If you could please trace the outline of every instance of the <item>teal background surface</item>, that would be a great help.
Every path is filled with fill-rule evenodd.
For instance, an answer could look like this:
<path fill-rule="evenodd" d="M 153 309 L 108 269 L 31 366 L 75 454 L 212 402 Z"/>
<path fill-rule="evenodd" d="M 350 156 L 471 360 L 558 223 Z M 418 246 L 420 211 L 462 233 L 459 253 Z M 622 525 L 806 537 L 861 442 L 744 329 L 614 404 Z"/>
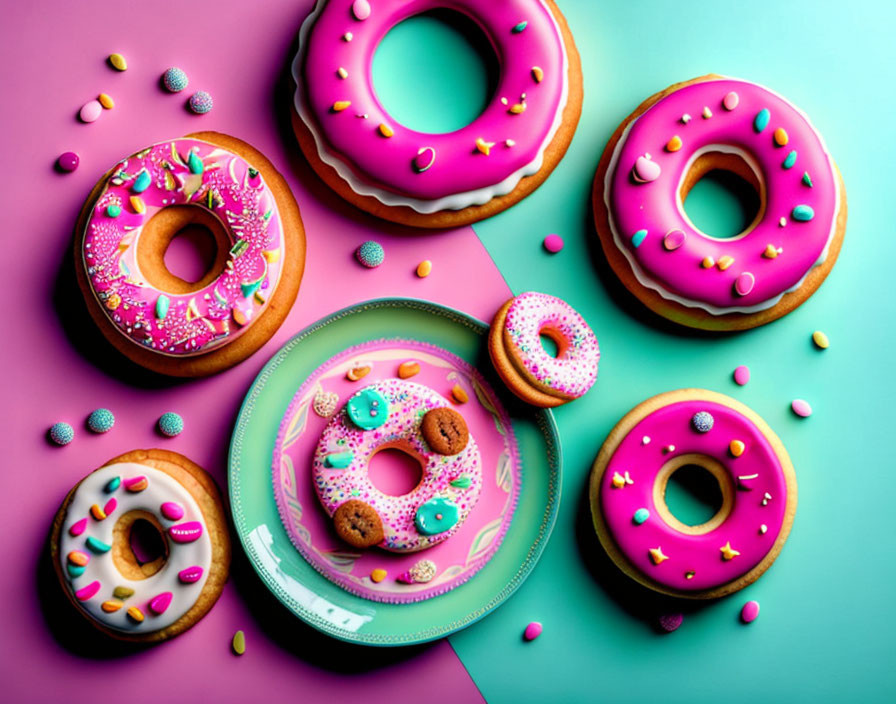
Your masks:
<path fill-rule="evenodd" d="M 598 384 L 585 398 L 556 410 L 564 457 L 563 501 L 554 534 L 540 563 L 518 593 L 496 613 L 449 640 L 488 701 L 660 701 L 664 702 L 847 701 L 896 701 L 893 629 L 896 625 L 892 429 L 894 310 L 891 283 L 896 246 L 890 173 L 896 160 L 893 28 L 896 24 L 896 4 L 887 2 L 599 2 L 559 0 L 582 57 L 585 91 L 584 111 L 568 154 L 545 184 L 517 206 L 474 227 L 514 292 L 539 290 L 565 298 L 583 314 L 598 334 L 602 355 Z M 677 328 L 653 317 L 618 286 L 605 264 L 591 223 L 590 192 L 594 170 L 610 133 L 644 98 L 674 82 L 711 72 L 757 81 L 786 96 L 810 116 L 842 170 L 848 194 L 849 219 L 844 247 L 833 273 L 815 295 L 795 312 L 763 328 L 732 335 L 708 335 Z M 774 565 L 757 583 L 718 602 L 682 603 L 656 598 L 618 575 L 593 536 L 585 493 L 590 466 L 608 431 L 627 410 L 655 393 L 682 387 L 704 387 L 734 396 L 759 412 L 782 438 L 797 470 L 800 502 L 791 537 Z M 428 59 L 394 68 L 394 80 L 406 86 L 414 75 L 447 88 L 440 109 L 465 114 L 476 104 L 481 76 L 466 91 L 462 70 L 481 70 L 472 51 L 448 31 L 415 21 L 385 41 L 383 51 L 426 46 Z M 377 86 L 390 110 L 414 116 L 411 93 L 389 85 L 389 66 L 377 65 Z M 673 634 L 660 634 L 651 623 L 662 611 L 683 611 L 685 623 Z M 761 617 L 748 627 L 738 622 L 741 605 L 751 598 L 761 602 Z M 547 255 L 540 243 L 551 231 L 560 234 L 567 244 L 560 254 Z M 788 408 L 793 398 L 806 398 L 816 412 L 799 420 Z M 521 631 L 533 619 L 544 623 L 543 636 L 524 644 Z M 750 365 L 753 380 L 741 389 L 730 376 L 739 364 Z M 809 336 L 819 328 L 832 340 L 828 351 L 815 350 Z M 712 189 L 701 195 L 704 210 L 712 210 Z M 730 199 L 717 193 L 719 207 L 730 213 Z"/>

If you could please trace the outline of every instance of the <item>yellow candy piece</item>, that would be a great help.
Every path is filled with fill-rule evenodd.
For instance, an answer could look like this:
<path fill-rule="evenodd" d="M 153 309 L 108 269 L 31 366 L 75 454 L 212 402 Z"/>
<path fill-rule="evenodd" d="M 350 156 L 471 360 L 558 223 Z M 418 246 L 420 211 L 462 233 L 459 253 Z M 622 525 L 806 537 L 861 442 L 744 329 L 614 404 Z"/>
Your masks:
<path fill-rule="evenodd" d="M 371 571 L 370 577 L 372 582 L 377 583 L 381 582 L 387 577 L 387 571 L 383 569 L 378 568 Z"/>
<path fill-rule="evenodd" d="M 107 517 L 106 514 L 103 510 L 98 504 L 95 504 L 90 507 L 90 513 L 95 519 L 99 521 L 103 520 Z"/>
<path fill-rule="evenodd" d="M 233 650 L 236 655 L 241 655 L 245 653 L 246 646 L 245 641 L 245 635 L 242 630 L 238 630 L 234 635 L 232 641 L 232 646 Z"/>
<path fill-rule="evenodd" d="M 343 67 L 339 67 L 337 70 L 337 74 L 338 74 L 340 78 L 344 79 L 348 77 L 348 72 Z"/>
<path fill-rule="evenodd" d="M 281 254 L 280 249 L 278 248 L 273 250 L 266 250 L 262 251 L 262 255 L 269 264 L 274 263 L 280 260 Z"/>
<path fill-rule="evenodd" d="M 475 145 L 477 150 L 481 153 L 487 156 L 490 154 L 490 149 L 494 146 L 494 142 L 488 142 L 480 137 L 476 139 Z"/>
<path fill-rule="evenodd" d="M 101 603 L 101 608 L 104 612 L 108 613 L 112 613 L 117 611 L 123 607 L 123 602 L 116 600 L 108 600 Z"/>
<path fill-rule="evenodd" d="M 829 340 L 826 334 L 821 331 L 814 331 L 812 337 L 812 339 L 815 345 L 820 349 L 827 349 L 829 346 Z"/>
<path fill-rule="evenodd" d="M 789 141 L 789 137 L 786 131 L 782 128 L 777 128 L 773 134 L 773 138 L 776 145 L 781 146 L 785 146 Z"/>
<path fill-rule="evenodd" d="M 421 370 L 419 363 L 415 361 L 407 361 L 400 364 L 398 368 L 398 376 L 403 379 L 409 378 L 418 374 Z"/>
<path fill-rule="evenodd" d="M 337 101 L 333 103 L 332 108 L 333 112 L 341 112 L 347 108 L 351 105 L 351 101 L 343 100 L 341 101 Z"/>
<path fill-rule="evenodd" d="M 649 549 L 649 554 L 652 561 L 655 565 L 658 565 L 664 561 L 670 558 L 666 555 L 662 553 L 661 547 Z"/>
<path fill-rule="evenodd" d="M 104 109 L 112 109 L 114 106 L 114 102 L 112 98 L 108 94 L 102 93 L 98 95 L 98 100 Z"/>
<path fill-rule="evenodd" d="M 717 263 L 718 268 L 723 271 L 730 267 L 735 261 L 733 257 L 726 255 L 721 256 Z"/>
<path fill-rule="evenodd" d="M 129 200 L 132 208 L 136 213 L 141 214 L 145 213 L 146 207 L 144 202 L 141 197 L 136 195 L 132 195 Z"/>
<path fill-rule="evenodd" d="M 432 262 L 429 260 L 423 260 L 418 266 L 416 270 L 417 277 L 423 278 L 427 277 L 431 273 L 432 269 Z"/>
<path fill-rule="evenodd" d="M 720 550 L 723 560 L 729 561 L 740 555 L 740 552 L 732 548 L 729 540 Z"/>
<path fill-rule="evenodd" d="M 113 596 L 119 600 L 123 600 L 128 598 L 134 595 L 135 591 L 131 588 L 123 586 L 117 586 L 113 591 Z"/>
<path fill-rule="evenodd" d="M 378 127 L 380 134 L 384 137 L 388 138 L 394 135 L 394 131 L 391 127 L 384 123 L 381 123 Z"/>
<path fill-rule="evenodd" d="M 346 374 L 346 378 L 351 381 L 357 381 L 364 377 L 371 371 L 372 367 L 368 365 L 360 366 L 351 368 Z"/>
<path fill-rule="evenodd" d="M 512 114 L 519 114 L 525 111 L 526 107 L 526 103 L 516 103 L 509 108 L 509 112 Z"/>
<path fill-rule="evenodd" d="M 133 606 L 127 609 L 127 616 L 137 623 L 142 623 L 145 617 L 143 613 L 137 606 Z"/>
<path fill-rule="evenodd" d="M 246 325 L 249 321 L 249 319 L 244 312 L 236 308 L 232 309 L 232 316 L 235 323 L 241 327 Z"/>
<path fill-rule="evenodd" d="M 451 391 L 452 400 L 458 404 L 463 404 L 469 401 L 469 397 L 465 390 L 458 384 L 455 384 Z"/>
<path fill-rule="evenodd" d="M 763 257 L 771 259 L 777 258 L 778 254 L 777 249 L 771 244 L 768 244 L 763 253 Z"/>
<path fill-rule="evenodd" d="M 701 263 L 701 266 L 706 269 L 712 268 L 715 264 L 715 260 L 710 256 L 705 256 Z"/>
<path fill-rule="evenodd" d="M 614 472 L 612 479 L 612 486 L 615 488 L 623 488 L 626 483 L 624 477 L 620 474 L 618 472 Z"/>
<path fill-rule="evenodd" d="M 543 79 L 544 75 L 543 69 L 538 66 L 533 66 L 531 70 L 532 75 L 536 83 L 540 83 Z"/>
<path fill-rule="evenodd" d="M 729 451 L 733 457 L 740 457 L 745 450 L 745 445 L 742 441 L 735 439 L 730 442 L 729 447 Z"/>
<path fill-rule="evenodd" d="M 121 304 L 122 300 L 119 294 L 112 294 L 105 300 L 105 305 L 108 310 L 116 310 Z"/>
<path fill-rule="evenodd" d="M 107 58 L 112 67 L 119 71 L 123 71 L 127 70 L 127 63 L 123 55 L 117 53 L 113 53 Z"/>
<path fill-rule="evenodd" d="M 681 149 L 682 145 L 682 140 L 677 134 L 668 141 L 665 148 L 668 152 L 675 152 Z"/>

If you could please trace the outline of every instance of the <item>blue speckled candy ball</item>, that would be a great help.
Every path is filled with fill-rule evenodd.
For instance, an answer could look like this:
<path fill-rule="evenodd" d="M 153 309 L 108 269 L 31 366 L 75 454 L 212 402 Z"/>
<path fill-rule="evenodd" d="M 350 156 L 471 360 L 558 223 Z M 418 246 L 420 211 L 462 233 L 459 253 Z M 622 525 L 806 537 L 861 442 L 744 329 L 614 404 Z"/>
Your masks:
<path fill-rule="evenodd" d="M 356 256 L 359 262 L 366 267 L 373 268 L 382 264 L 384 260 L 384 249 L 378 242 L 372 241 L 366 241 L 356 250 Z"/>
<path fill-rule="evenodd" d="M 179 414 L 172 412 L 166 412 L 158 419 L 158 427 L 160 432 L 167 437 L 173 437 L 178 435 L 184 430 L 184 423 L 182 418 Z"/>
<path fill-rule="evenodd" d="M 49 430 L 49 436 L 53 443 L 61 446 L 69 444 L 74 439 L 74 430 L 72 426 L 65 422 L 56 422 Z"/>
<path fill-rule="evenodd" d="M 714 423 L 714 419 L 712 415 L 706 411 L 696 412 L 692 418 L 692 424 L 695 430 L 701 433 L 709 432 L 712 428 Z"/>
<path fill-rule="evenodd" d="M 182 69 L 175 67 L 169 67 L 164 73 L 162 77 L 163 83 L 169 92 L 179 92 L 185 89 L 189 82 L 187 75 Z"/>
<path fill-rule="evenodd" d="M 198 91 L 191 96 L 189 100 L 189 106 L 192 111 L 197 114 L 205 114 L 212 110 L 213 106 L 213 100 L 210 94 L 204 91 Z"/>
<path fill-rule="evenodd" d="M 114 425 L 115 421 L 114 416 L 110 410 L 103 408 L 99 408 L 91 413 L 88 417 L 87 421 L 87 425 L 90 430 L 95 433 L 104 433 L 110 431 Z"/>

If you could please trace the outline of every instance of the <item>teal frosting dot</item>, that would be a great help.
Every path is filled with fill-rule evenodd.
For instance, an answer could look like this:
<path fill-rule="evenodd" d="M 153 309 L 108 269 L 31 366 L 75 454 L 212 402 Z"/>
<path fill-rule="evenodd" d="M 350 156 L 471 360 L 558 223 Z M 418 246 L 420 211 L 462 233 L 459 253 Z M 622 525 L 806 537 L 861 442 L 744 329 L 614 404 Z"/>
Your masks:
<path fill-rule="evenodd" d="M 122 211 L 120 206 L 116 204 L 111 204 L 107 206 L 106 211 L 107 216 L 111 218 L 116 218 L 120 215 Z"/>
<path fill-rule="evenodd" d="M 349 466 L 354 458 L 354 454 L 352 450 L 348 450 L 326 455 L 324 459 L 324 466 L 330 468 L 343 469 Z"/>
<path fill-rule="evenodd" d="M 116 476 L 109 480 L 104 487 L 104 491 L 107 493 L 112 493 L 118 489 L 121 483 L 121 476 Z"/>
<path fill-rule="evenodd" d="M 166 412 L 158 419 L 158 428 L 161 433 L 167 437 L 173 437 L 178 435 L 184 430 L 184 423 L 183 419 L 179 414 L 172 412 Z"/>
<path fill-rule="evenodd" d="M 650 515 L 649 510 L 645 508 L 640 508 L 636 510 L 633 516 L 633 522 L 638 525 L 640 525 L 647 521 Z"/>
<path fill-rule="evenodd" d="M 49 437 L 54 443 L 61 446 L 69 444 L 74 439 L 74 432 L 73 428 L 70 424 L 63 422 L 56 422 L 49 430 Z"/>
<path fill-rule="evenodd" d="M 637 248 L 642 244 L 648 233 L 646 229 L 642 229 L 635 232 L 632 236 L 631 240 L 634 247 Z"/>
<path fill-rule="evenodd" d="M 788 155 L 782 164 L 783 169 L 788 169 L 792 168 L 795 164 L 797 159 L 797 152 L 793 149 Z"/>
<path fill-rule="evenodd" d="M 813 208 L 807 205 L 797 205 L 793 210 L 791 215 L 795 221 L 806 222 L 813 219 L 815 214 Z"/>
<path fill-rule="evenodd" d="M 360 391 L 351 398 L 346 405 L 347 414 L 353 423 L 363 430 L 371 430 L 379 427 L 386 422 L 388 415 L 388 403 L 384 396 L 372 386 Z"/>
<path fill-rule="evenodd" d="M 150 185 L 152 180 L 150 175 L 146 169 L 142 169 L 135 178 L 131 188 L 134 193 L 140 193 L 145 191 Z"/>
<path fill-rule="evenodd" d="M 384 249 L 378 242 L 371 240 L 361 244 L 356 251 L 356 257 L 361 264 L 369 268 L 374 268 L 382 264 L 384 260 Z"/>
<path fill-rule="evenodd" d="M 754 128 L 757 133 L 761 132 L 768 126 L 770 119 L 770 114 L 769 110 L 764 108 L 758 112 L 754 120 Z"/>
<path fill-rule="evenodd" d="M 93 432 L 98 433 L 104 433 L 109 431 L 114 426 L 115 420 L 114 416 L 110 410 L 103 408 L 99 408 L 94 411 L 88 416 L 87 423 L 88 428 Z"/>
<path fill-rule="evenodd" d="M 449 499 L 438 497 L 427 501 L 418 508 L 414 519 L 417 530 L 424 535 L 432 535 L 444 532 L 452 528 L 458 522 L 458 506 Z"/>

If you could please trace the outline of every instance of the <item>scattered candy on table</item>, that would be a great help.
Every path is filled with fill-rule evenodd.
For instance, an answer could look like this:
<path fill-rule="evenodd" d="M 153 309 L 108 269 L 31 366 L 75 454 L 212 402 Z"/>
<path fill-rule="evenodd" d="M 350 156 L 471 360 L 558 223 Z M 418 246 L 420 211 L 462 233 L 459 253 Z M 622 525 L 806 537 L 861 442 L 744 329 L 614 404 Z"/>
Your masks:
<path fill-rule="evenodd" d="M 375 583 L 381 582 L 385 579 L 387 575 L 387 570 L 380 568 L 376 568 L 371 571 L 370 576 L 371 581 Z"/>
<path fill-rule="evenodd" d="M 830 346 L 829 340 L 826 334 L 822 331 L 816 330 L 812 335 L 812 340 L 816 347 L 820 349 L 826 349 Z"/>
<path fill-rule="evenodd" d="M 114 416 L 110 410 L 103 408 L 99 408 L 94 411 L 88 416 L 87 425 L 90 430 L 95 433 L 104 433 L 110 431 L 114 425 L 115 421 Z"/>
<path fill-rule="evenodd" d="M 750 378 L 750 368 L 744 365 L 740 365 L 735 369 L 734 374 L 734 382 L 741 386 L 745 385 L 749 382 Z"/>
<path fill-rule="evenodd" d="M 238 630 L 234 635 L 232 641 L 232 647 L 233 651 L 236 655 L 240 655 L 244 654 L 246 646 L 245 643 L 245 635 L 242 630 Z"/>
<path fill-rule="evenodd" d="M 416 275 L 421 278 L 425 278 L 431 273 L 432 269 L 432 262 L 429 260 L 424 260 L 417 266 L 416 271 Z"/>
<path fill-rule="evenodd" d="M 558 234 L 548 234 L 544 240 L 543 245 L 546 250 L 551 253 L 558 253 L 564 248 L 564 240 Z"/>
<path fill-rule="evenodd" d="M 60 170 L 67 172 L 72 172 L 78 168 L 80 161 L 79 155 L 77 153 L 69 151 L 70 152 L 65 152 L 58 157 L 56 162 Z"/>
<path fill-rule="evenodd" d="M 74 439 L 74 430 L 72 426 L 65 422 L 56 422 L 49 430 L 49 436 L 53 443 L 61 446 L 69 444 Z"/>
<path fill-rule="evenodd" d="M 112 109 L 114 106 L 114 100 L 109 95 L 105 93 L 100 93 L 97 99 L 98 101 L 104 109 Z"/>
<path fill-rule="evenodd" d="M 681 625 L 683 621 L 683 614 L 678 613 L 661 614 L 657 620 L 660 627 L 667 632 L 672 632 L 678 629 Z"/>
<path fill-rule="evenodd" d="M 812 413 L 812 409 L 810 405 L 807 401 L 801 399 L 792 400 L 791 408 L 795 414 L 801 417 L 809 417 Z"/>
<path fill-rule="evenodd" d="M 165 88 L 171 92 L 179 92 L 185 89 L 189 82 L 187 75 L 182 69 L 175 67 L 170 67 L 163 73 L 162 80 Z"/>
<path fill-rule="evenodd" d="M 127 70 L 128 66 L 124 56 L 118 53 L 114 53 L 109 55 L 107 60 L 112 67 L 117 70 L 122 72 Z"/>
<path fill-rule="evenodd" d="M 179 414 L 172 412 L 166 412 L 158 419 L 158 428 L 161 433 L 167 437 L 174 437 L 180 434 L 184 428 L 184 422 L 182 418 Z"/>
<path fill-rule="evenodd" d="M 204 114 L 210 112 L 213 107 L 213 100 L 211 95 L 205 91 L 198 91 L 189 98 L 189 106 L 192 111 L 197 114 Z"/>
<path fill-rule="evenodd" d="M 758 617 L 760 609 L 760 604 L 756 601 L 752 600 L 745 603 L 740 613 L 741 620 L 745 623 L 750 623 Z"/>
<path fill-rule="evenodd" d="M 98 119 L 103 111 L 103 105 L 97 100 L 92 100 L 81 107 L 79 114 L 79 119 L 85 123 L 91 123 Z"/>
<path fill-rule="evenodd" d="M 541 635 L 543 628 L 542 624 L 536 621 L 532 621 L 526 627 L 523 636 L 526 641 L 532 641 Z"/>
<path fill-rule="evenodd" d="M 384 260 L 384 249 L 378 242 L 371 240 L 361 244 L 356 251 L 356 257 L 361 264 L 369 268 L 374 268 L 380 266 Z"/>

